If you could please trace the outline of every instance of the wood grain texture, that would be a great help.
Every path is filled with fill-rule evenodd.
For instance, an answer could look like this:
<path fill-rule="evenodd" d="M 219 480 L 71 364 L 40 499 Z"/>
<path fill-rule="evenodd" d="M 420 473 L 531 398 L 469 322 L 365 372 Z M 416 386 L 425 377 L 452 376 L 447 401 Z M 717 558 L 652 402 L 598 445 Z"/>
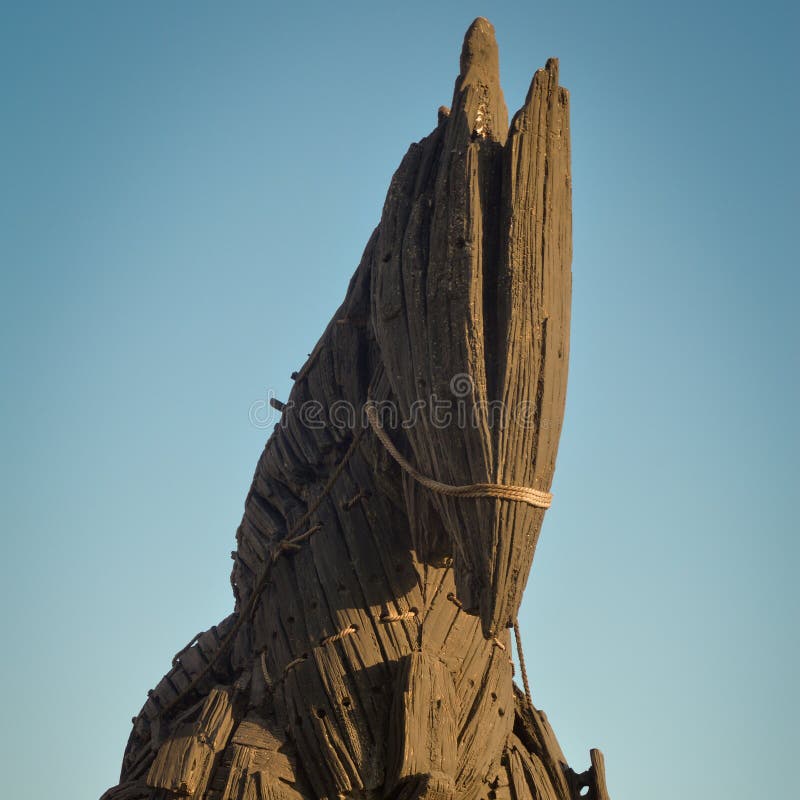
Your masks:
<path fill-rule="evenodd" d="M 409 148 L 392 180 L 382 214 L 341 305 L 295 380 L 294 387 L 257 465 L 236 539 L 231 578 L 236 604 L 234 615 L 188 642 L 135 719 L 118 786 L 106 793 L 106 800 L 185 797 L 211 800 L 314 799 L 572 800 L 588 789 L 597 800 L 607 800 L 603 759 L 593 750 L 591 767 L 581 774 L 570 770 L 546 719 L 514 686 L 509 627 L 517 614 L 545 511 L 506 499 L 447 497 L 421 486 L 402 471 L 365 424 L 363 405 L 373 401 L 392 443 L 417 470 L 439 482 L 519 484 L 548 492 L 552 481 L 566 393 L 571 293 L 571 195 L 568 94 L 558 83 L 558 65 L 552 59 L 536 73 L 524 105 L 508 123 L 492 26 L 478 18 L 466 33 L 451 109 L 442 109 L 434 132 Z"/>
<path fill-rule="evenodd" d="M 390 726 L 387 745 L 393 761 L 388 763 L 383 793 L 399 796 L 431 794 L 451 799 L 455 794 L 454 778 L 457 762 L 457 731 L 455 713 L 457 706 L 454 682 L 450 673 L 442 662 L 425 652 L 412 652 L 401 661 L 395 688 L 395 696 L 390 715 Z"/>
<path fill-rule="evenodd" d="M 214 769 L 216 756 L 226 747 L 233 725 L 233 717 L 231 705 L 231 692 L 228 688 L 215 688 L 206 697 L 195 721 L 182 723 L 160 747 L 146 777 L 146 784 L 155 789 L 164 789 L 174 794 L 192 796 L 202 796 Z"/>

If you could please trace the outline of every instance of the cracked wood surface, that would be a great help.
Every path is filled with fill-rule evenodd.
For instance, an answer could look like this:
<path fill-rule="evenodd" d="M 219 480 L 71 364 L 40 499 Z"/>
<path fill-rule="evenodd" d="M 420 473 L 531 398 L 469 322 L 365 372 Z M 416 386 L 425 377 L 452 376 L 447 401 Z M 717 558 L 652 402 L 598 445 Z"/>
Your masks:
<path fill-rule="evenodd" d="M 607 800 L 602 755 L 592 750 L 592 766 L 580 775 L 569 768 L 545 717 L 514 687 L 509 626 L 516 617 L 545 511 L 506 499 L 445 497 L 413 483 L 364 425 L 363 405 L 375 400 L 393 443 L 420 472 L 441 482 L 517 484 L 550 491 L 565 402 L 571 293 L 571 197 L 568 94 L 558 83 L 558 63 L 552 59 L 534 77 L 525 103 L 508 125 L 492 25 L 479 17 L 466 33 L 451 109 L 441 109 L 436 130 L 408 150 L 391 182 L 380 223 L 370 238 L 342 305 L 295 379 L 295 385 L 255 470 L 233 555 L 234 614 L 184 647 L 135 719 L 118 786 L 107 791 L 104 800 L 299 798 L 435 798 L 439 800 L 572 800 L 579 796 Z M 434 399 L 450 402 L 451 418 L 443 422 L 432 413 Z"/>

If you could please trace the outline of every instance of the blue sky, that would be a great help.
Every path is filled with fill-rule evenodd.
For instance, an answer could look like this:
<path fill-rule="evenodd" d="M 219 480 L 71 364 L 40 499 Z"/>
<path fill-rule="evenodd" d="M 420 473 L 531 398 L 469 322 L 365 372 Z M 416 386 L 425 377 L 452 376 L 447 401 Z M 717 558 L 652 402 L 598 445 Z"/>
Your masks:
<path fill-rule="evenodd" d="M 572 766 L 585 769 L 590 746 L 604 750 L 613 800 L 692 798 L 747 800 L 786 793 L 798 745 L 797 452 L 798 360 L 796 220 L 798 209 L 798 11 L 787 3 L 462 3 L 435 4 L 97 3 L 3 4 L 0 28 L 0 309 L 2 313 L 2 602 L 6 627 L 1 673 L 5 722 L 0 737 L 7 796 L 86 800 L 115 782 L 131 719 L 180 646 L 232 610 L 229 558 L 246 491 L 266 434 L 249 422 L 248 408 L 270 391 L 285 398 L 291 380 L 341 299 L 380 211 L 388 182 L 408 145 L 431 131 L 440 104 L 449 104 L 463 33 L 475 15 L 486 15 L 496 25 L 506 101 L 513 110 L 521 104 L 533 72 L 552 54 L 561 58 L 561 82 L 571 90 L 575 237 L 572 359 L 567 413 L 554 491 L 521 617 L 535 702 L 547 712 Z"/>

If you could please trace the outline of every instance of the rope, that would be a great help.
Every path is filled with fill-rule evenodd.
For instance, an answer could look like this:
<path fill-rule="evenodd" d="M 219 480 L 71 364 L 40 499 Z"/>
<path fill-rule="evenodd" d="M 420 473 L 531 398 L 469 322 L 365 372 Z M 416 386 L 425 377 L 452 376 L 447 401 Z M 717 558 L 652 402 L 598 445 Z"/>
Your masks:
<path fill-rule="evenodd" d="M 242 627 L 245 621 L 253 616 L 258 606 L 261 595 L 268 582 L 271 566 L 278 560 L 274 552 L 267 561 L 248 602 L 246 608 L 242 611 L 229 631 L 222 640 L 218 648 L 210 658 L 205 666 L 175 698 L 160 709 L 157 718 L 161 717 L 173 708 L 193 690 L 208 674 L 221 655 L 227 650 Z M 294 535 L 308 523 L 310 518 L 318 509 L 331 490 L 355 451 L 364 432 L 364 428 L 358 428 L 350 445 L 344 456 L 326 483 L 320 496 L 314 501 L 303 516 L 291 527 L 282 543 L 289 546 L 278 546 L 277 554 L 285 552 L 306 539 L 320 528 L 315 526 L 301 534 Z"/>
<path fill-rule="evenodd" d="M 266 662 L 266 651 L 262 650 L 259 658 L 261 670 L 264 682 L 267 687 L 270 687 L 272 683 L 267 669 Z"/>
<path fill-rule="evenodd" d="M 324 646 L 341 640 L 357 632 L 357 626 L 351 624 L 347 627 L 334 634 L 320 640 L 319 645 Z"/>
<path fill-rule="evenodd" d="M 447 599 L 455 605 L 460 609 L 463 609 L 463 604 L 456 596 L 453 592 L 447 593 Z"/>
<path fill-rule="evenodd" d="M 387 613 L 382 615 L 379 619 L 380 623 L 386 624 L 416 618 L 418 612 L 415 608 L 408 611 L 399 613 Z"/>
<path fill-rule="evenodd" d="M 463 610 L 463 604 L 452 591 L 446 595 L 447 600 L 454 604 L 459 610 Z M 492 637 L 492 646 L 498 648 L 503 652 L 507 651 L 506 645 L 496 637 Z M 520 655 L 521 668 L 526 689 L 527 697 L 531 696 L 527 687 L 527 675 L 525 671 L 524 662 Z M 517 629 L 514 630 L 517 636 L 517 650 L 521 655 L 521 645 Z M 514 664 L 512 658 L 508 656 L 508 661 L 511 666 L 512 678 L 515 673 Z"/>
<path fill-rule="evenodd" d="M 183 647 L 173 658 L 171 663 L 173 668 L 177 666 L 180 661 L 180 656 L 186 651 L 194 645 L 199 639 L 203 632 L 200 632 L 191 639 L 188 644 Z"/>
<path fill-rule="evenodd" d="M 347 627 L 334 634 L 320 640 L 319 645 L 321 647 L 331 644 L 357 632 L 359 627 L 352 624 Z M 309 653 L 304 653 L 286 664 L 283 669 L 284 678 L 288 672 L 304 662 L 309 658 Z"/>
<path fill-rule="evenodd" d="M 293 525 L 269 557 L 247 604 L 204 667 L 175 698 L 160 709 L 157 718 L 162 716 L 173 708 L 195 688 L 208 674 L 221 655 L 226 652 L 246 620 L 254 615 L 269 578 L 270 569 L 284 553 L 299 549 L 299 544 L 321 529 L 321 525 L 315 525 L 300 535 L 296 532 L 304 527 L 328 495 L 355 451 L 364 433 L 364 428 L 358 428 L 346 453 L 329 478 L 320 495 L 309 507 L 305 514 Z M 529 487 L 484 483 L 456 486 L 439 482 L 421 474 L 402 456 L 384 430 L 380 427 L 374 406 L 368 403 L 365 407 L 366 415 L 372 429 L 385 448 L 403 470 L 419 483 L 432 491 L 448 496 L 471 497 L 492 497 L 522 502 L 544 509 L 551 507 L 552 495 Z M 525 692 L 528 702 L 532 705 L 531 695 L 522 650 L 518 624 L 515 619 L 514 628 Z M 356 626 L 349 627 L 323 640 L 322 645 L 329 644 L 356 632 Z M 305 654 L 286 665 L 284 673 L 309 657 Z M 461 609 L 461 604 L 456 597 L 447 596 Z M 499 641 L 495 640 L 496 645 L 506 649 Z M 400 621 L 394 619 L 384 621 Z"/>
<path fill-rule="evenodd" d="M 302 655 L 287 663 L 282 671 L 284 676 L 292 669 L 302 663 L 308 658 L 308 654 L 302 654 Z"/>
<path fill-rule="evenodd" d="M 373 431 L 389 453 L 403 470 L 423 486 L 435 492 L 448 496 L 473 497 L 493 497 L 528 503 L 533 506 L 545 509 L 550 508 L 552 501 L 552 494 L 522 486 L 483 483 L 457 486 L 442 483 L 422 475 L 403 457 L 379 423 L 374 405 L 368 403 L 365 408 L 367 418 Z M 515 617 L 513 625 L 518 656 L 525 695 L 529 706 L 533 708 L 532 697 L 526 669 L 518 620 Z M 455 604 L 460 609 L 464 608 L 461 602 L 452 592 L 447 594 L 447 599 Z M 493 645 L 505 651 L 507 647 L 494 636 Z"/>
<path fill-rule="evenodd" d="M 546 509 L 551 505 L 552 497 L 550 493 L 523 486 L 482 483 L 457 486 L 443 483 L 422 475 L 400 453 L 379 423 L 374 405 L 368 403 L 365 408 L 367 418 L 373 431 L 389 453 L 403 470 L 423 486 L 437 493 L 448 496 L 469 497 L 491 497 L 523 502 L 535 507 Z"/>
<path fill-rule="evenodd" d="M 306 540 L 316 533 L 322 530 L 322 525 L 318 523 L 313 526 L 304 533 L 296 536 L 292 539 L 292 544 L 298 544 Z"/>
<path fill-rule="evenodd" d="M 342 502 L 342 508 L 347 511 L 349 511 L 361 501 L 370 497 L 370 493 L 362 488 L 350 499 Z"/>
<path fill-rule="evenodd" d="M 513 626 L 515 637 L 517 653 L 519 661 L 524 690 L 527 701 L 531 709 L 533 709 L 532 697 L 529 683 L 527 673 L 522 646 L 522 642 L 518 620 L 515 616 Z"/>

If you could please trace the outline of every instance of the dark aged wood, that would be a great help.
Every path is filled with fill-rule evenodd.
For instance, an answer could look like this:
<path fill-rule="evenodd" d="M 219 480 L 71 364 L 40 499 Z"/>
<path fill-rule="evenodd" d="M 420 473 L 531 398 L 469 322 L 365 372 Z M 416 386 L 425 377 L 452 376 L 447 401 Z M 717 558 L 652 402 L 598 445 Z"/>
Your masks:
<path fill-rule="evenodd" d="M 592 750 L 590 769 L 578 775 L 568 767 L 544 714 L 531 706 L 512 681 L 509 628 L 517 613 L 544 515 L 543 509 L 504 499 L 446 497 L 421 486 L 401 471 L 363 420 L 363 405 L 373 399 L 395 444 L 421 473 L 448 484 L 515 484 L 550 490 L 565 401 L 571 288 L 571 197 L 568 103 L 554 59 L 535 74 L 527 99 L 509 124 L 498 75 L 497 51 L 491 24 L 478 18 L 466 34 L 451 110 L 441 109 L 436 130 L 410 148 L 391 182 L 382 215 L 340 308 L 299 374 L 288 402 L 275 404 L 282 418 L 258 462 L 233 555 L 234 614 L 185 646 L 135 719 L 118 786 L 104 794 L 105 800 L 188 797 L 215 800 L 381 798 L 447 800 L 607 800 L 602 755 Z"/>

